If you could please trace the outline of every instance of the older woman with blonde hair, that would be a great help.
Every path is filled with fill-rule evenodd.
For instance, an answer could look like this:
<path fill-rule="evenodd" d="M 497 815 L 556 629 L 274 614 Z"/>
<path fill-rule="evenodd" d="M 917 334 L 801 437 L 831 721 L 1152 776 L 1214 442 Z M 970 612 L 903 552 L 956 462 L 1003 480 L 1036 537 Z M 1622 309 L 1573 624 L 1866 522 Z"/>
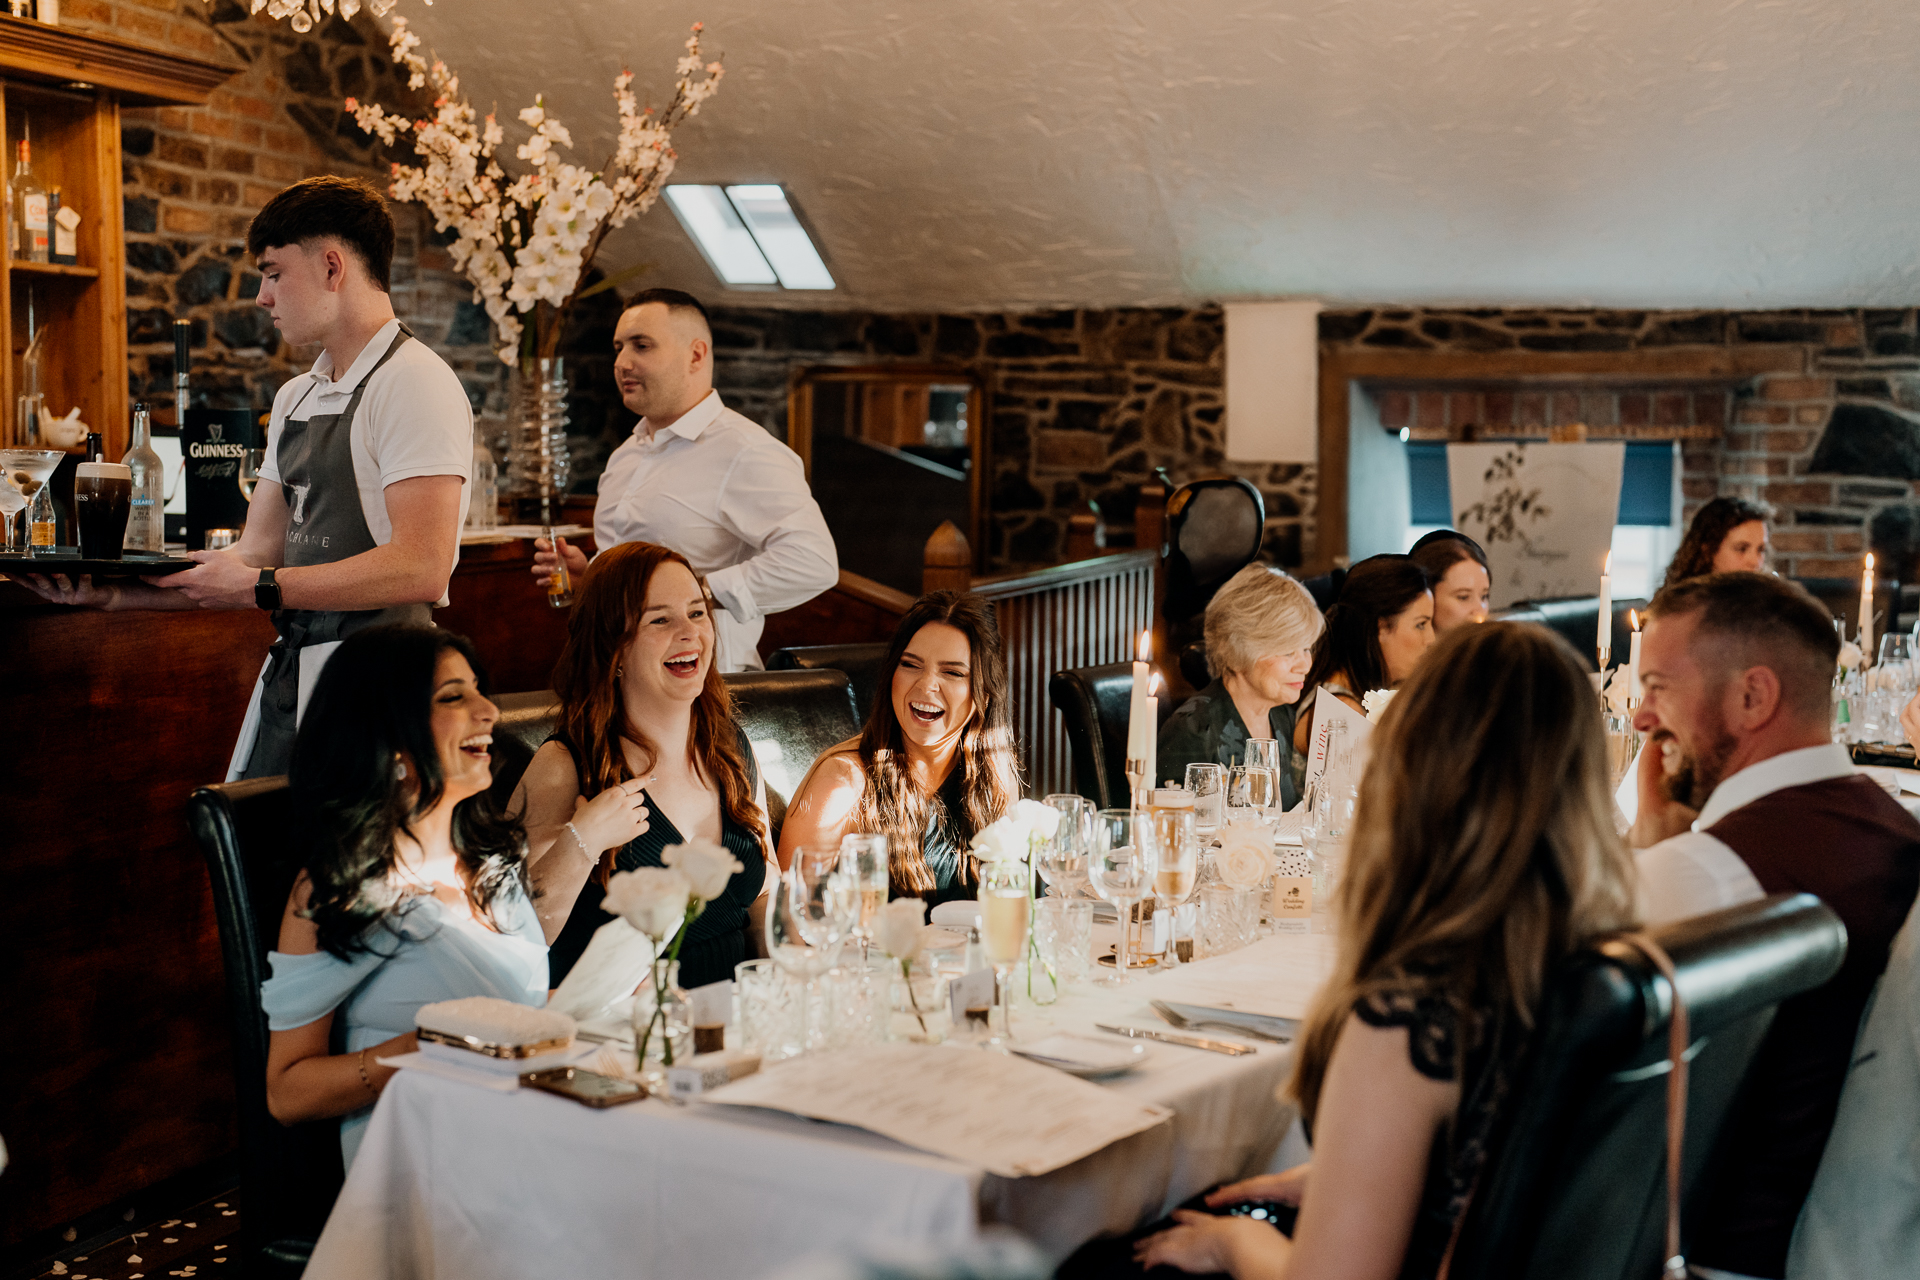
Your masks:
<path fill-rule="evenodd" d="M 1156 751 L 1161 776 L 1183 781 L 1187 764 L 1208 762 L 1226 765 L 1242 762 L 1249 737 L 1271 737 L 1281 743 L 1286 766 L 1281 772 L 1282 807 L 1292 808 L 1298 793 L 1299 760 L 1292 748 L 1294 726 L 1314 644 L 1325 623 L 1306 588 L 1283 572 L 1262 563 L 1242 568 L 1222 586 L 1206 609 L 1204 627 L 1208 668 L 1214 680 L 1176 708 L 1160 731 Z"/>
<path fill-rule="evenodd" d="M 1246 1277 L 1434 1277 L 1506 1109 L 1550 970 L 1565 956 L 1631 921 L 1634 863 L 1613 827 L 1604 736 L 1585 667 L 1566 642 L 1541 627 L 1496 623 L 1455 629 L 1395 698 L 1375 730 L 1343 881 L 1335 896 L 1339 955 L 1300 1036 L 1291 1090 L 1312 1133 L 1312 1164 L 1220 1188 L 1206 1198 L 1211 1209 L 1254 1200 L 1280 1200 L 1301 1207 L 1291 1240 L 1262 1221 L 1190 1210 L 1137 1246 L 1142 1263 Z"/>

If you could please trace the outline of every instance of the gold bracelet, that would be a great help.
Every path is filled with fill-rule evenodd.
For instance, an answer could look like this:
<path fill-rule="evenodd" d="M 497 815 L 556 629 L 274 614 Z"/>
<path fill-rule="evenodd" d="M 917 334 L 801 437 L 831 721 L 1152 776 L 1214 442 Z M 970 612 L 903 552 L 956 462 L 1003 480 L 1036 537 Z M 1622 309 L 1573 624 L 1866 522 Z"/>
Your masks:
<path fill-rule="evenodd" d="M 359 1075 L 362 1083 L 369 1093 L 378 1093 L 371 1080 L 366 1065 L 367 1048 L 363 1048 L 358 1054 L 358 1065 Z"/>

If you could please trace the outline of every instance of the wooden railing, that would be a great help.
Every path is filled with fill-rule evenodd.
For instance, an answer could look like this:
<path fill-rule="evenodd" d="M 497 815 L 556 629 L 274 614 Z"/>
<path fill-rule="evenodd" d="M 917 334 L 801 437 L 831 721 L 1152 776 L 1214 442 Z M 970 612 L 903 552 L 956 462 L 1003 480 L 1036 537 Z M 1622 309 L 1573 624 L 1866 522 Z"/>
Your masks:
<path fill-rule="evenodd" d="M 1015 738 L 1020 747 L 1027 788 L 1034 796 L 1073 790 L 1071 756 L 1063 720 L 1049 700 L 1048 685 L 1053 674 L 1061 669 L 1127 661 L 1140 632 L 1153 626 L 1157 551 L 1136 549 L 1031 572 L 973 581 L 972 589 L 994 603 L 1007 656 Z"/>

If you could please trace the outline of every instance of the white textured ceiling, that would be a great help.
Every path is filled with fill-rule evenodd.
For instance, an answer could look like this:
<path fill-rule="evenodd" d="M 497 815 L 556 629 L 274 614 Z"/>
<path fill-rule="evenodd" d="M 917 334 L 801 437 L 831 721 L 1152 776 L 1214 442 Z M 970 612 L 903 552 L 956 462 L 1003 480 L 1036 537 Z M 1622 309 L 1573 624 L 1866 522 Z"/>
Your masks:
<path fill-rule="evenodd" d="M 416 31 L 457 70 L 471 99 L 508 117 L 542 90 L 590 160 L 611 147 L 609 80 L 626 63 L 656 102 L 668 93 L 678 42 L 697 18 L 729 70 L 719 96 L 678 137 L 680 180 L 784 182 L 816 231 L 841 288 L 828 294 L 724 293 L 663 204 L 608 246 L 606 265 L 657 262 L 647 279 L 746 304 L 959 310 L 1310 296 L 1334 305 L 1387 302 L 1733 308 L 1920 303 L 1920 5 L 1904 0 L 674 0 L 402 0 Z"/>

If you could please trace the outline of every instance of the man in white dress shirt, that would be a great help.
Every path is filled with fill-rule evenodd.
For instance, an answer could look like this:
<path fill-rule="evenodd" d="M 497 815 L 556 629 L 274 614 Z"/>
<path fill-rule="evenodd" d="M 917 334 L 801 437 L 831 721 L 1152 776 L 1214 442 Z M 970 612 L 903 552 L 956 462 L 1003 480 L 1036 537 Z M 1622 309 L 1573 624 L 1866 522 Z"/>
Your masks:
<path fill-rule="evenodd" d="M 796 607 L 836 584 L 839 566 L 835 545 L 796 455 L 756 423 L 723 405 L 713 386 L 712 334 L 706 310 L 692 295 L 672 289 L 649 289 L 636 296 L 617 322 L 615 372 L 623 403 L 641 417 L 630 438 L 614 450 L 601 478 L 593 531 L 599 549 L 634 540 L 658 543 L 681 553 L 705 579 L 719 608 L 716 618 L 716 657 L 721 672 L 760 668 L 758 645 L 766 614 Z M 544 586 L 554 570 L 555 554 L 539 539 L 533 573 Z M 586 569 L 586 556 L 561 538 L 558 550 L 576 576 Z"/>
<path fill-rule="evenodd" d="M 1711 1277 L 1783 1277 L 1790 1238 L 1832 1126 L 1861 1014 L 1920 885 L 1920 825 L 1873 781 L 1855 771 L 1845 748 L 1830 742 L 1830 688 L 1839 646 L 1829 612 L 1795 583 L 1756 573 L 1722 573 L 1663 588 L 1649 608 L 1641 665 L 1643 699 L 1634 725 L 1649 737 L 1638 769 L 1639 811 L 1629 839 L 1639 850 L 1641 913 L 1651 924 L 1692 916 L 1777 893 L 1806 892 L 1818 895 L 1847 926 L 1847 956 L 1838 974 L 1825 985 L 1781 1003 L 1727 1122 L 1698 1208 L 1691 1211 L 1689 1253 L 1699 1274 Z M 1676 769 L 1662 767 L 1666 755 L 1677 755 Z"/>

